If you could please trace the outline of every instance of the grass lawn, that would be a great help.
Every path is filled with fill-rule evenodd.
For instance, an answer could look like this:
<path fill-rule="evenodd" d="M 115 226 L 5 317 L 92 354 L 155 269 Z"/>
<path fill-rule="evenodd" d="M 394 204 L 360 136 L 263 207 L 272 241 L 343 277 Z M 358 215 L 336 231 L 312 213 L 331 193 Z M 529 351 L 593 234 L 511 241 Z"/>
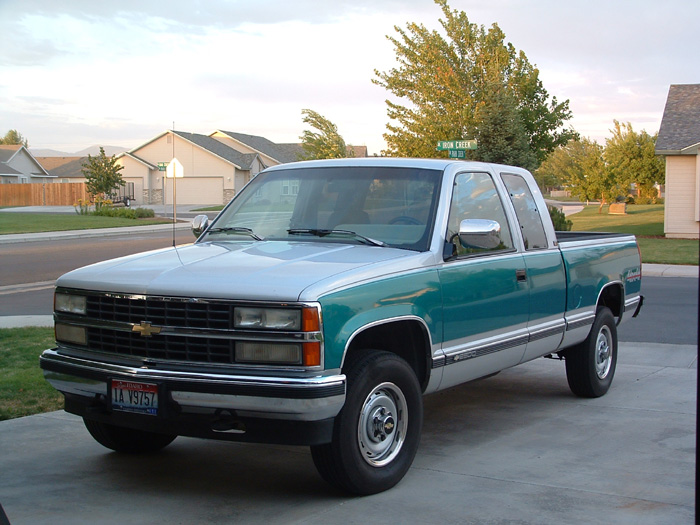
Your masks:
<path fill-rule="evenodd" d="M 626 233 L 637 235 L 642 255 L 642 261 L 646 263 L 693 265 L 698 265 L 700 244 L 698 240 L 674 239 L 663 238 L 664 214 L 664 205 L 628 205 L 626 215 L 608 215 L 608 207 L 604 205 L 602 213 L 598 214 L 598 205 L 592 205 L 584 208 L 582 212 L 567 217 L 573 222 L 572 231 L 604 231 Z"/>
<path fill-rule="evenodd" d="M 171 220 L 162 218 L 130 219 L 89 215 L 67 214 L 60 214 L 7 212 L 0 214 L 0 235 L 5 234 L 32 233 L 52 231 L 62 231 L 132 226 L 142 226 L 152 224 L 162 224 L 171 223 Z"/>
<path fill-rule="evenodd" d="M 39 356 L 42 351 L 54 345 L 54 334 L 52 328 L 24 328 L 0 329 L 0 386 L 0 421 L 63 408 L 63 396 L 47 383 L 39 366 Z"/>
<path fill-rule="evenodd" d="M 207 212 L 212 211 L 210 212 L 217 211 L 221 211 L 224 207 L 224 205 L 216 205 L 218 206 L 213 206 L 201 208 L 193 209 L 189 211 L 196 212 Z"/>

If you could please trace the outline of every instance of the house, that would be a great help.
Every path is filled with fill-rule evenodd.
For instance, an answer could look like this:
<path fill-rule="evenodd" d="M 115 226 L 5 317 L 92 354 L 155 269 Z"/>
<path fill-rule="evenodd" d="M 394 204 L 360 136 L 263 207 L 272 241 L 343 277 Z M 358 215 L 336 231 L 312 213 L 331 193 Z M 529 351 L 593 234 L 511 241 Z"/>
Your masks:
<path fill-rule="evenodd" d="M 184 177 L 176 179 L 177 204 L 227 204 L 250 179 L 269 166 L 300 160 L 301 150 L 300 144 L 277 144 L 263 137 L 219 130 L 207 135 L 171 130 L 162 133 L 149 141 L 117 156 L 118 163 L 124 167 L 120 174 L 125 181 L 134 183 L 134 194 L 138 204 L 173 204 L 173 180 L 165 177 L 164 168 L 174 157 L 183 165 Z"/>
<path fill-rule="evenodd" d="M 63 183 L 76 183 L 85 182 L 85 177 L 82 172 L 83 164 L 88 158 L 84 156 L 73 156 L 69 157 L 34 157 L 49 174 L 56 177 L 56 182 Z"/>
<path fill-rule="evenodd" d="M 23 145 L 0 145 L 0 183 L 42 183 L 53 182 L 56 177 L 48 173 L 42 166 Z"/>
<path fill-rule="evenodd" d="M 125 182 L 133 182 L 136 201 L 140 204 L 173 204 L 173 179 L 166 179 L 165 167 L 174 157 L 183 165 L 184 177 L 176 179 L 177 204 L 224 204 L 231 200 L 235 194 L 253 176 L 266 167 L 256 153 L 241 152 L 210 136 L 180 131 L 166 131 L 147 142 L 117 156 L 117 162 L 125 168 L 120 172 Z"/>
<path fill-rule="evenodd" d="M 671 85 L 669 91 L 655 148 L 656 154 L 665 156 L 666 165 L 665 210 L 664 231 L 667 238 L 691 238 L 698 239 L 700 235 L 700 84 L 687 84 L 685 85 Z"/>

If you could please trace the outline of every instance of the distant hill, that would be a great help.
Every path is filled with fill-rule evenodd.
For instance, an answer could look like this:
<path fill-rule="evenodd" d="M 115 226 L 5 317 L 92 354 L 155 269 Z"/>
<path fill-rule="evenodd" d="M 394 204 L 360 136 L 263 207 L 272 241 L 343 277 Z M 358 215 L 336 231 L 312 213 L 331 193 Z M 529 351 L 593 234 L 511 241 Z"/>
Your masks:
<path fill-rule="evenodd" d="M 30 148 L 29 150 L 33 156 L 38 157 L 83 157 L 89 155 L 98 155 L 100 146 L 98 145 L 94 145 L 79 151 L 71 153 L 49 149 Z M 109 156 L 116 155 L 128 150 L 127 148 L 114 146 L 103 146 L 106 155 Z"/>

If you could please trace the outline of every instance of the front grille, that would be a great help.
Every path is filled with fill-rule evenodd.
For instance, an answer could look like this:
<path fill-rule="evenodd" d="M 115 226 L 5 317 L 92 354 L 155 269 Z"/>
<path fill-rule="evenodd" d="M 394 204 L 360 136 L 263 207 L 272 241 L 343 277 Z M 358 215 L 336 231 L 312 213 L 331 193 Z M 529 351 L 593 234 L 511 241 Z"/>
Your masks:
<path fill-rule="evenodd" d="M 225 303 L 170 300 L 163 298 L 153 298 L 137 299 L 107 296 L 88 296 L 87 301 L 87 316 L 101 320 L 139 324 L 143 321 L 149 321 L 152 325 L 165 326 L 174 326 L 188 328 L 213 329 L 230 329 L 233 325 L 234 305 Z"/>
<path fill-rule="evenodd" d="M 146 321 L 155 326 L 169 326 L 181 328 L 212 329 L 232 329 L 234 305 L 225 303 L 187 301 L 153 297 L 137 298 L 106 296 L 87 296 L 87 316 L 102 321 L 138 324 Z M 88 346 L 96 351 L 147 359 L 202 363 L 233 364 L 235 360 L 235 342 L 230 339 L 165 335 L 154 335 L 150 337 L 144 337 L 137 333 L 128 332 L 104 328 L 90 327 L 88 331 Z"/>
<path fill-rule="evenodd" d="M 128 356 L 158 360 L 169 360 L 185 362 L 231 364 L 235 362 L 235 342 L 228 339 L 216 339 L 201 337 L 155 336 L 146 338 L 134 333 L 124 332 L 100 328 L 88 328 L 88 346 L 92 349 L 104 352 Z"/>

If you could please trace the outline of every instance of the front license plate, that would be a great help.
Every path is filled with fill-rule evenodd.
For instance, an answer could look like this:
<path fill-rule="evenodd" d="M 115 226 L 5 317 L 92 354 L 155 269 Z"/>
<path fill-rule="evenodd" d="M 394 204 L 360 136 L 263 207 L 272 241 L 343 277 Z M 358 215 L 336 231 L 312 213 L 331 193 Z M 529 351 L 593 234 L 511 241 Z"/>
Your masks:
<path fill-rule="evenodd" d="M 158 409 L 158 385 L 128 381 L 118 380 L 112 380 L 112 409 L 118 410 L 153 415 L 157 415 Z"/>

